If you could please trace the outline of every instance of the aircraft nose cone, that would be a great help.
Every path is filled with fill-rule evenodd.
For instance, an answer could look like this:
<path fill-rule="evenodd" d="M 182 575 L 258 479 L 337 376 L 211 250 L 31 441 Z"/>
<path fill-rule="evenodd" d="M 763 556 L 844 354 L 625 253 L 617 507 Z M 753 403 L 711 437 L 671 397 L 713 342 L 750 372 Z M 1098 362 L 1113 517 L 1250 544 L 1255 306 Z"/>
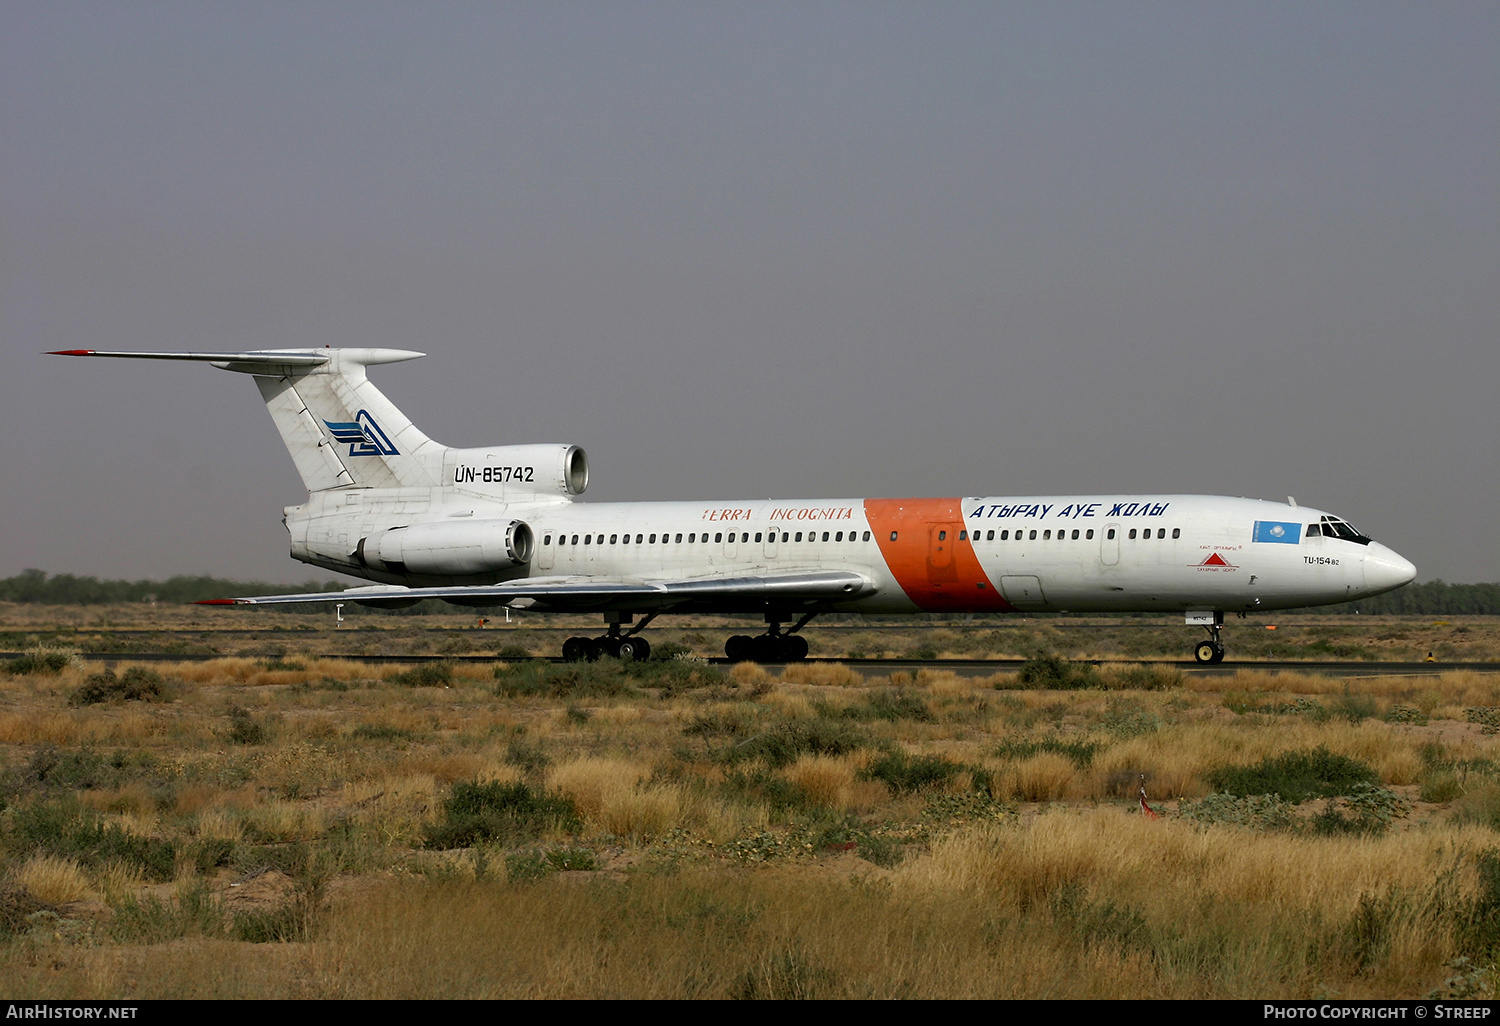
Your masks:
<path fill-rule="evenodd" d="M 1395 589 L 1413 580 L 1416 575 L 1416 568 L 1411 562 L 1389 548 L 1378 543 L 1370 543 L 1364 559 L 1366 594 L 1374 594 Z"/>

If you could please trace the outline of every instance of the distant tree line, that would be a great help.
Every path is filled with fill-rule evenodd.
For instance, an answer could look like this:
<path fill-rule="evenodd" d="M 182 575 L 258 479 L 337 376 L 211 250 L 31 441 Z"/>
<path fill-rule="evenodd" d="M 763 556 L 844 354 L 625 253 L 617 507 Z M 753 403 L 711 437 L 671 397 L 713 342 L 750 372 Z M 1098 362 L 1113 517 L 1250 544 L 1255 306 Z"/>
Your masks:
<path fill-rule="evenodd" d="M 260 594 L 281 594 L 340 591 L 351 585 L 341 581 L 310 581 L 297 585 L 223 579 L 207 576 L 175 576 L 163 581 L 102 581 L 96 578 L 66 574 L 50 575 L 38 569 L 29 569 L 16 576 L 0 579 L 0 601 L 64 605 L 89 605 L 154 601 L 169 604 L 186 604 L 205 599 Z M 1310 608 L 1302 611 L 1338 614 L 1391 615 L 1500 615 L 1500 583 L 1452 584 L 1436 580 L 1427 583 L 1407 585 L 1395 591 L 1355 602 Z M 452 611 L 452 607 L 438 602 L 423 602 L 405 612 L 419 614 L 426 610 Z"/>
<path fill-rule="evenodd" d="M 0 580 L 0 601 L 65 605 L 92 605 L 152 601 L 169 604 L 184 604 L 206 599 L 258 594 L 283 594 L 341 590 L 349 585 L 338 581 L 307 582 L 302 585 L 294 585 L 239 581 L 203 576 L 175 576 L 163 581 L 100 580 L 92 577 L 67 574 L 49 575 L 42 570 L 28 569 L 18 575 Z"/>

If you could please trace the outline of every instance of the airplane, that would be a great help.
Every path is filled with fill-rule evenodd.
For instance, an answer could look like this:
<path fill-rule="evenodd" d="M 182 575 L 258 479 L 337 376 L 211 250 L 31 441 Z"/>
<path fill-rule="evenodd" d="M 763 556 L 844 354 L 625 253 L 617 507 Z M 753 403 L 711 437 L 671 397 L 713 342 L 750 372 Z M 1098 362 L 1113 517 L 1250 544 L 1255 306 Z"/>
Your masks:
<path fill-rule="evenodd" d="M 202 362 L 252 376 L 309 492 L 306 502 L 283 509 L 294 560 L 379 583 L 332 592 L 206 600 L 208 604 L 256 605 L 345 601 L 395 608 L 433 597 L 461 606 L 601 614 L 608 627 L 600 637 L 570 637 L 561 648 L 566 660 L 647 659 L 651 648 L 641 631 L 662 613 L 764 614 L 765 634 L 730 636 L 724 652 L 731 661 L 786 662 L 806 658 L 809 644 L 800 631 L 820 613 L 1178 612 L 1209 635 L 1193 649 L 1198 663 L 1222 663 L 1224 615 L 1347 602 L 1395 589 L 1415 579 L 1414 564 L 1334 515 L 1295 503 L 1203 495 L 1087 495 L 587 503 L 577 501 L 590 480 L 585 450 L 565 443 L 449 448 L 426 437 L 367 378 L 368 367 L 408 361 L 426 354 L 383 348 L 311 348 L 228 353 L 60 351 L 54 355 Z"/>

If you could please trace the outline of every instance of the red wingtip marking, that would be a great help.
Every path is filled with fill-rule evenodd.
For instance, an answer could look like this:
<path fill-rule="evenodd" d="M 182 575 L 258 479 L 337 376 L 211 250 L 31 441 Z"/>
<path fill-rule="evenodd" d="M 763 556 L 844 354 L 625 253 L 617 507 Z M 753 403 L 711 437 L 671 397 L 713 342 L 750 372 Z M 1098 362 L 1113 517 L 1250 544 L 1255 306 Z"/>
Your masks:
<path fill-rule="evenodd" d="M 198 600 L 193 604 L 214 605 L 231 605 L 236 604 L 236 600 L 232 599 L 212 599 L 208 600 Z"/>
<path fill-rule="evenodd" d="M 65 355 L 76 356 L 91 355 L 96 351 L 88 350 L 81 350 L 50 351 L 45 355 Z"/>

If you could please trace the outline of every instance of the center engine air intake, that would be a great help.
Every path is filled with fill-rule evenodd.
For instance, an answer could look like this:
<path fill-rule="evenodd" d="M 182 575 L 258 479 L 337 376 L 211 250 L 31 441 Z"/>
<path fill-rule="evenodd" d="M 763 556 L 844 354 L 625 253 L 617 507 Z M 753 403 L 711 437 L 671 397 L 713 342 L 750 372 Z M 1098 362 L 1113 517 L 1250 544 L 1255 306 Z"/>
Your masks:
<path fill-rule="evenodd" d="M 530 527 L 523 521 L 482 520 L 476 521 L 429 523 L 386 529 L 361 540 L 356 551 L 357 557 L 364 565 L 400 574 L 445 575 L 480 575 L 509 569 L 529 563 L 534 549 L 534 535 Z"/>

